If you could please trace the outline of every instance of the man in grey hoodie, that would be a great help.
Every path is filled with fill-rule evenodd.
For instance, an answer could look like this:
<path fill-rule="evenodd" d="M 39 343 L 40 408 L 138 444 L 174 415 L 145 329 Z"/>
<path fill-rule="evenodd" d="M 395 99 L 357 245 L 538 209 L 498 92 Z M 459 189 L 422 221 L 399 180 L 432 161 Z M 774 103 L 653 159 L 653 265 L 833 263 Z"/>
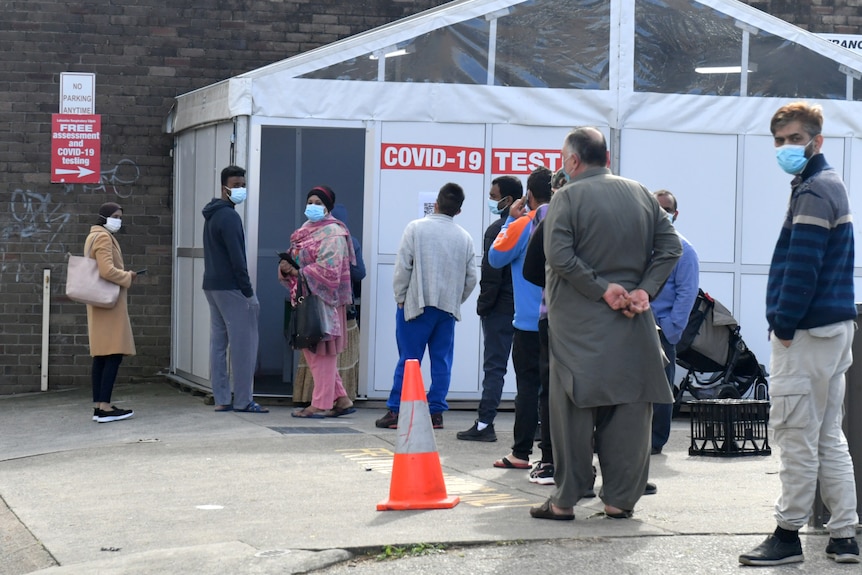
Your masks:
<path fill-rule="evenodd" d="M 253 384 L 258 348 L 258 322 L 260 307 L 248 276 L 243 225 L 234 207 L 246 200 L 245 169 L 235 166 L 228 166 L 222 170 L 220 197 L 212 199 L 202 210 L 205 221 L 203 233 L 204 253 L 204 266 L 203 289 L 209 305 L 211 318 L 210 374 L 216 412 L 237 411 L 256 413 L 265 413 L 269 411 L 253 401 Z M 231 402 L 231 388 L 227 365 L 228 345 L 230 349 L 230 361 L 234 384 L 234 396 Z"/>

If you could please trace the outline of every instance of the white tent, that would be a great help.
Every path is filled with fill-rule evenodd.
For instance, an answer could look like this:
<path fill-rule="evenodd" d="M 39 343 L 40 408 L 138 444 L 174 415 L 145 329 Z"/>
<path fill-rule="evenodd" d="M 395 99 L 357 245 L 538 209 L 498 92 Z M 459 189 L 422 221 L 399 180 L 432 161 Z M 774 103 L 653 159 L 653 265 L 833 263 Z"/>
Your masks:
<path fill-rule="evenodd" d="M 180 96 L 166 126 L 176 137 L 176 253 L 172 373 L 203 386 L 208 384 L 208 310 L 200 288 L 203 267 L 200 208 L 218 191 L 217 173 L 230 162 L 247 167 L 250 196 L 245 209 L 250 267 L 262 305 L 259 394 L 288 394 L 294 363 L 281 335 L 284 292 L 275 280 L 276 250 L 284 250 L 290 232 L 301 224 L 305 192 L 318 183 L 329 183 L 351 214 L 350 230 L 361 239 L 368 275 L 363 285 L 359 392 L 371 398 L 387 397 L 396 358 L 391 278 L 398 241 L 407 222 L 421 215 L 424 203 L 448 180 L 462 184 L 468 195 L 457 221 L 472 234 L 479 255 L 483 230 L 492 221 L 484 203 L 491 179 L 504 173 L 525 177 L 538 164 L 559 168 L 561 140 L 573 125 L 595 125 L 609 136 L 614 171 L 656 189 L 670 189 L 680 201 L 678 228 L 699 251 L 702 288 L 731 308 L 742 327 L 742 335 L 762 363 L 769 363 L 763 302 L 769 258 L 785 212 L 790 179 L 776 167 L 768 123 L 778 106 L 799 99 L 819 102 L 825 110 L 824 154 L 845 178 L 854 205 L 862 193 L 862 56 L 734 0 L 457 0 L 440 7 Z M 481 396 L 482 346 L 474 295 L 464 306 L 463 320 L 456 329 L 456 352 L 450 399 L 476 399 Z M 505 391 L 511 397 L 515 384 L 510 370 Z"/>

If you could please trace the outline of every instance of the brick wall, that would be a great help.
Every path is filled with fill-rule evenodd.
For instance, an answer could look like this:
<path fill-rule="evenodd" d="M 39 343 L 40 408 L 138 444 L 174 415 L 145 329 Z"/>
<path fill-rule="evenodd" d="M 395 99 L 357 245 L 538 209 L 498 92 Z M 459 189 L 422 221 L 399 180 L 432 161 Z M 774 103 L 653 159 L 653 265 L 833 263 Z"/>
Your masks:
<path fill-rule="evenodd" d="M 81 253 L 85 236 L 101 203 L 114 200 L 124 207 L 124 226 L 118 236 L 128 268 L 149 270 L 130 291 L 129 304 L 138 355 L 123 362 L 119 381 L 149 377 L 169 366 L 170 342 L 172 211 L 172 138 L 163 134 L 161 128 L 175 96 L 444 3 L 432 0 L 223 0 L 219 2 L 135 0 L 86 0 L 73 3 L 43 0 L 4 1 L 0 33 L 0 203 L 0 394 L 34 391 L 40 388 L 42 281 L 43 268 L 52 270 L 49 379 L 52 387 L 89 385 L 90 358 L 88 354 L 85 307 L 65 300 L 65 252 Z M 96 73 L 96 113 L 102 114 L 102 183 L 89 185 L 50 184 L 51 114 L 58 112 L 59 73 L 71 71 Z"/>
<path fill-rule="evenodd" d="M 862 0 L 742 0 L 747 4 L 812 32 L 817 33 L 852 34 L 862 34 Z"/>
<path fill-rule="evenodd" d="M 139 355 L 125 361 L 120 380 L 151 377 L 169 365 L 170 341 L 172 212 L 170 139 L 161 128 L 175 96 L 444 3 L 436 0 L 220 0 L 217 10 L 200 1 L 112 0 L 83 0 L 71 3 L 52 0 L 14 0 L 3 3 L 4 15 L 0 26 L 0 203 L 0 394 L 36 391 L 40 385 L 42 269 L 52 270 L 49 377 L 52 387 L 88 384 L 89 365 L 84 307 L 64 300 L 64 253 L 78 253 L 100 203 L 117 200 L 125 209 L 123 230 L 118 236 L 129 268 L 150 270 L 130 291 L 129 305 Z M 102 182 L 93 186 L 50 184 L 50 119 L 58 110 L 59 73 L 69 71 L 96 73 L 96 112 L 102 115 Z M 862 0 L 749 0 L 748 4 L 816 32 L 862 33 Z"/>

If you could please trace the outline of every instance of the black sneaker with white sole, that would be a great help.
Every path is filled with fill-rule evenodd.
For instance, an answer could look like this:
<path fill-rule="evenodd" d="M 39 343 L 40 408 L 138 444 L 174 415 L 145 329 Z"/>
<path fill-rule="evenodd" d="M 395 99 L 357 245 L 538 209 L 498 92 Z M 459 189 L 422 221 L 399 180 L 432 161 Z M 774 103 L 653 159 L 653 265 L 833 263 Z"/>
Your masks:
<path fill-rule="evenodd" d="M 826 556 L 838 563 L 860 563 L 860 555 L 858 543 L 855 538 L 830 538 L 826 550 Z"/>
<path fill-rule="evenodd" d="M 763 542 L 748 553 L 739 556 L 739 562 L 744 565 L 753 566 L 773 566 L 800 562 L 804 561 L 801 542 L 798 538 L 792 542 L 783 542 L 774 535 L 770 535 Z"/>
<path fill-rule="evenodd" d="M 530 482 L 542 485 L 554 485 L 554 464 L 552 463 L 539 461 L 535 466 L 529 475 L 529 480 Z"/>
<path fill-rule="evenodd" d="M 478 420 L 476 420 L 471 428 L 465 431 L 460 431 L 456 433 L 457 439 L 461 440 L 485 442 L 493 442 L 497 441 L 494 426 L 493 424 L 488 424 L 484 429 L 480 430 L 478 428 Z"/>
<path fill-rule="evenodd" d="M 125 410 L 112 406 L 112 410 L 96 410 L 95 416 L 95 420 L 100 423 L 117 421 L 127 419 L 133 416 L 134 414 L 133 410 Z"/>

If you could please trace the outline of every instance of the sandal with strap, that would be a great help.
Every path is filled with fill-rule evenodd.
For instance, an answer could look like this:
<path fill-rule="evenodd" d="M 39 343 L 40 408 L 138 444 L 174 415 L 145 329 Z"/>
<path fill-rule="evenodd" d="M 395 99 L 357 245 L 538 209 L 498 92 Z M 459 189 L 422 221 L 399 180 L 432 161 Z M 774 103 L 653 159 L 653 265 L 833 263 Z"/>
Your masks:
<path fill-rule="evenodd" d="M 263 407 L 259 404 L 253 401 L 243 409 L 233 409 L 237 412 L 254 413 L 269 413 L 269 410 Z"/>

